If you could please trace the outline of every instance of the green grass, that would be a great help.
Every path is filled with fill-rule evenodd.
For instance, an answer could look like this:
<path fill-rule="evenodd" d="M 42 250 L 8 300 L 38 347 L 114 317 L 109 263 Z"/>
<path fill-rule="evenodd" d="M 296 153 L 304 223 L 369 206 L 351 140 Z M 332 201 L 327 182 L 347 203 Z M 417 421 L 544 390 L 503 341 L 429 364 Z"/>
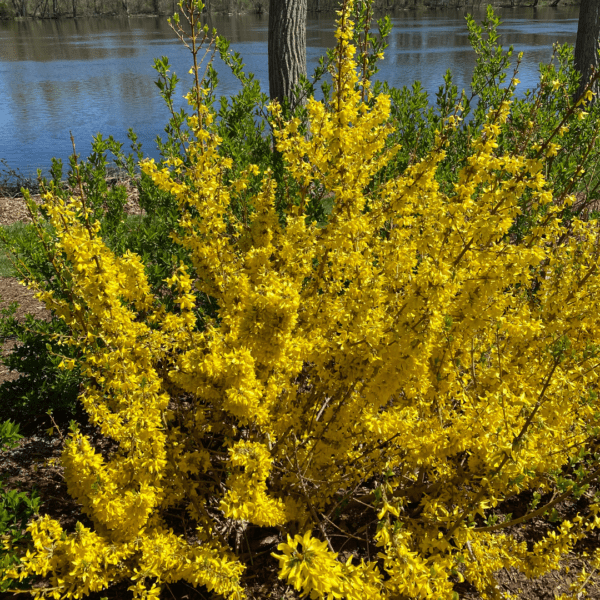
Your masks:
<path fill-rule="evenodd" d="M 0 277 L 17 277 L 18 273 L 13 264 L 9 247 L 15 245 L 20 248 L 26 248 L 37 242 L 37 237 L 34 226 L 30 223 L 17 222 L 0 228 Z"/>
<path fill-rule="evenodd" d="M 8 250 L 4 247 L 0 249 L 0 277 L 15 277 L 18 275 L 16 271 L 10 258 Z"/>

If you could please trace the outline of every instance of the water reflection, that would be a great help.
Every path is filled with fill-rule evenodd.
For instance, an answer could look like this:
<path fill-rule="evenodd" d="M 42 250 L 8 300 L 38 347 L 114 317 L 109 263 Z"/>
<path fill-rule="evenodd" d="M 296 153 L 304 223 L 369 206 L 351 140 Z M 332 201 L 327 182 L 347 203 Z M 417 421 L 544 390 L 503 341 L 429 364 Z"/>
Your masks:
<path fill-rule="evenodd" d="M 73 131 L 80 152 L 88 153 L 91 136 L 101 132 L 126 142 L 126 129 L 133 127 L 143 144 L 145 152 L 156 157 L 154 139 L 161 131 L 169 115 L 154 84 L 153 58 L 166 55 L 182 80 L 181 96 L 191 82 L 189 75 L 190 56 L 175 37 L 164 17 L 115 18 L 5 22 L 0 24 L 0 156 L 27 175 L 39 167 L 48 168 L 52 155 L 66 159 L 72 149 L 68 131 Z M 449 67 L 459 88 L 468 86 L 476 57 L 469 47 L 467 30 L 462 11 L 437 11 L 433 12 L 406 12 L 392 18 L 394 26 L 379 77 L 395 86 L 410 85 L 417 78 L 433 97 L 442 83 L 443 74 Z M 502 11 L 501 43 L 526 53 L 520 74 L 521 90 L 536 84 L 538 64 L 550 60 L 553 42 L 574 43 L 577 27 L 578 7 L 564 7 L 552 9 L 507 9 Z M 254 73 L 268 93 L 267 49 L 268 15 L 248 15 L 241 17 L 218 16 L 209 23 L 231 40 L 233 50 L 240 52 L 248 70 Z M 309 17 L 307 25 L 307 55 L 310 72 L 326 49 L 335 43 L 333 15 L 318 14 Z M 220 94 L 232 95 L 240 86 L 218 59 L 215 64 L 220 76 Z M 178 107 L 185 103 L 180 97 Z"/>

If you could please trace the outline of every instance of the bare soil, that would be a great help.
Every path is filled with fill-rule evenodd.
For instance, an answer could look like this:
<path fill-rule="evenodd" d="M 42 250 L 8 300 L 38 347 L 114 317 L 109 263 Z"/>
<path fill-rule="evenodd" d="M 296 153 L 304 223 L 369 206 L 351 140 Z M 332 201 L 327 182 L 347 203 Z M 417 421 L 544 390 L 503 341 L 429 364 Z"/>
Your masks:
<path fill-rule="evenodd" d="M 89 521 L 68 493 L 59 461 L 66 433 L 65 424 L 59 424 L 60 433 L 49 436 L 46 430 L 54 424 L 44 415 L 37 423 L 21 424 L 24 436 L 16 448 L 0 454 L 0 472 L 8 488 L 31 492 L 35 488 L 43 499 L 42 512 L 58 520 L 66 530 L 72 530 L 78 520 L 89 526 Z M 585 567 L 590 576 L 586 586 L 587 595 L 579 594 L 578 598 L 600 599 L 600 574 L 589 569 L 579 555 L 583 550 L 590 554 L 600 546 L 600 532 L 595 532 L 577 546 L 577 554 L 568 555 L 561 563 L 561 569 L 531 582 L 515 570 L 498 573 L 499 594 L 508 592 L 523 600 L 552 600 L 561 594 L 568 593 L 571 584 L 576 584 L 579 573 Z M 277 579 L 276 564 L 270 555 L 280 541 L 276 533 L 257 528 L 247 535 L 255 557 L 255 567 L 251 572 L 261 575 L 248 582 L 251 591 L 250 598 L 257 600 L 291 600 L 299 597 L 294 591 Z M 51 319 L 49 311 L 16 278 L 0 278 L 0 310 L 15 300 L 18 304 L 17 315 L 21 319 L 28 313 L 40 318 Z M 22 198 L 0 198 L 0 225 L 30 220 Z M 183 582 L 170 586 L 164 597 L 176 600 L 210 599 L 215 597 L 204 590 L 195 590 Z M 547 521 L 536 519 L 518 530 L 505 532 L 533 543 L 540 539 L 550 527 Z M 90 600 L 124 600 L 132 597 L 127 590 L 128 584 L 123 583 L 89 596 Z M 584 511 L 589 502 L 586 496 L 577 502 L 569 501 L 558 507 L 560 517 L 565 518 Z M 82 419 L 82 431 L 89 436 L 95 447 L 100 451 L 106 450 L 108 443 L 97 430 Z M 470 585 L 458 584 L 454 587 L 462 600 L 480 600 L 479 594 Z M 6 367 L 0 365 L 0 384 L 9 379 L 18 377 L 18 373 L 10 373 Z M 523 500 L 523 508 L 516 504 L 506 508 L 515 515 L 522 514 L 527 503 Z M 130 211 L 140 213 L 136 197 L 130 197 Z M 7 342 L 2 349 L 2 356 L 11 351 L 15 342 Z M 4 594 L 6 600 L 23 599 L 22 594 Z M 352 516 L 359 522 L 365 520 L 366 514 Z"/>

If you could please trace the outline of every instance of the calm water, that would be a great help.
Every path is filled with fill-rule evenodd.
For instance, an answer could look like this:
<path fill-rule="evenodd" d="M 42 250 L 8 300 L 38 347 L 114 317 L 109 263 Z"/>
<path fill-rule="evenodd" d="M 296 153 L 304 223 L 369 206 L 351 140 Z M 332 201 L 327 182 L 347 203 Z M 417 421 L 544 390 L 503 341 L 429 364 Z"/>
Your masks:
<path fill-rule="evenodd" d="M 78 152 L 88 155 L 92 136 L 100 132 L 125 142 L 127 129 L 131 127 L 136 131 L 147 155 L 157 157 L 154 140 L 162 131 L 169 115 L 154 83 L 153 58 L 166 55 L 182 80 L 180 95 L 187 89 L 190 56 L 174 36 L 165 18 L 98 18 L 60 21 L 0 22 L 0 158 L 27 176 L 39 167 L 46 171 L 53 156 L 66 159 L 71 151 L 70 130 L 75 137 Z M 446 70 L 451 69 L 459 89 L 468 86 L 475 59 L 470 47 L 462 11 L 405 12 L 394 17 L 390 43 L 379 77 L 399 87 L 419 79 L 433 98 Z M 565 7 L 552 9 L 502 9 L 501 44 L 525 53 L 520 73 L 521 91 L 536 84 L 539 63 L 550 59 L 554 42 L 575 43 L 579 8 Z M 240 52 L 249 71 L 254 72 L 268 94 L 267 48 L 268 16 L 249 15 L 212 18 L 212 25 L 231 41 L 233 50 Z M 325 50 L 334 44 L 334 21 L 332 15 L 309 16 L 307 26 L 308 64 L 310 73 Z M 220 76 L 220 95 L 230 95 L 239 89 L 234 78 L 218 60 L 215 65 Z"/>

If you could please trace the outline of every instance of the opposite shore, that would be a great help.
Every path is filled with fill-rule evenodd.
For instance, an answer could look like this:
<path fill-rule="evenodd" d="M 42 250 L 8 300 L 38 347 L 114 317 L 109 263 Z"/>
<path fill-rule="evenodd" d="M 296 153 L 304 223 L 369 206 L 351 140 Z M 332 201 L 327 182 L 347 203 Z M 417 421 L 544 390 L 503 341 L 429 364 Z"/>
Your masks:
<path fill-rule="evenodd" d="M 37 18 L 70 18 L 104 16 L 154 16 L 173 15 L 177 10 L 178 0 L 0 0 L 0 20 L 11 20 Z M 449 8 L 478 9 L 490 4 L 496 8 L 562 6 L 570 6 L 579 5 L 581 0 L 375 0 L 374 4 L 376 11 L 391 13 L 395 11 L 424 9 L 431 10 Z M 267 13 L 269 0 L 205 0 L 207 12 L 219 14 Z M 332 12 L 338 9 L 338 0 L 307 0 L 309 12 Z"/>

